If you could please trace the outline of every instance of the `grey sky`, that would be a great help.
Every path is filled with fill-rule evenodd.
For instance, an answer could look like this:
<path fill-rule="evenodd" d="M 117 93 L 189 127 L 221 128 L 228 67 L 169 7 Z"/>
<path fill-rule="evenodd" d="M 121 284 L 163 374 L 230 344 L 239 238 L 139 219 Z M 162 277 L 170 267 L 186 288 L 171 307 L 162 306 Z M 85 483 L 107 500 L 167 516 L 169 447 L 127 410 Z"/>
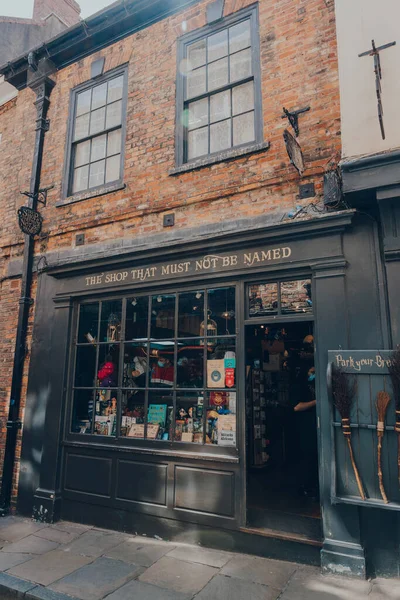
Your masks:
<path fill-rule="evenodd" d="M 10 0 L 0 0 L 0 15 L 5 16 L 11 16 L 23 18 L 31 18 L 32 16 L 33 6 L 34 0 L 15 0 L 14 2 L 10 2 Z M 108 5 L 113 3 L 116 0 L 77 0 L 81 7 L 81 16 L 85 18 L 93 14 Z"/>

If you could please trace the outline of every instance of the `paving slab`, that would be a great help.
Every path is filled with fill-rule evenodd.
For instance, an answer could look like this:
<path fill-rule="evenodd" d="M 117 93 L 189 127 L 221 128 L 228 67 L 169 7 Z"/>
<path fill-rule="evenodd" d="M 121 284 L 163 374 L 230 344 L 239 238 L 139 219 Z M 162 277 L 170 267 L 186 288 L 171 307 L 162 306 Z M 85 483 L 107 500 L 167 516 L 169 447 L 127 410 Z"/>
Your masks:
<path fill-rule="evenodd" d="M 369 596 L 368 595 L 368 600 L 399 600 L 400 596 L 400 581 L 399 577 L 394 579 L 377 579 L 372 582 L 372 590 Z"/>
<path fill-rule="evenodd" d="M 47 524 L 37 523 L 27 520 L 17 520 L 19 521 L 10 522 L 10 524 L 6 526 L 0 527 L 0 539 L 9 542 L 16 542 L 42 529 L 47 527 Z"/>
<path fill-rule="evenodd" d="M 8 554 L 9 553 L 24 553 L 39 554 L 43 554 L 52 550 L 56 549 L 59 545 L 54 542 L 40 538 L 34 535 L 30 535 L 14 543 L 10 543 L 5 547 Z"/>
<path fill-rule="evenodd" d="M 174 548 L 172 545 L 165 543 L 153 543 L 148 540 L 134 537 L 103 553 L 108 557 L 146 567 L 150 566 Z"/>
<path fill-rule="evenodd" d="M 61 544 L 70 544 L 84 532 L 70 532 L 64 531 L 50 527 L 48 527 L 35 532 L 35 536 L 55 542 Z"/>
<path fill-rule="evenodd" d="M 247 599 L 256 600 L 276 600 L 281 592 L 277 589 L 256 583 L 225 576 L 221 575 L 216 575 L 195 598 L 195 600 L 243 600 Z"/>
<path fill-rule="evenodd" d="M 65 521 L 59 521 L 49 526 L 49 528 L 67 532 L 70 533 L 78 533 L 80 534 L 94 528 L 90 525 L 76 523 Z"/>
<path fill-rule="evenodd" d="M 183 594 L 175 591 L 171 591 L 139 581 L 133 580 L 107 597 L 107 600 L 191 600 L 193 596 L 192 594 Z M 209 597 L 206 600 L 218 600 L 220 599 Z"/>
<path fill-rule="evenodd" d="M 99 600 L 117 589 L 142 572 L 143 568 L 116 560 L 102 557 L 70 574 L 50 586 L 50 589 L 84 600 Z"/>
<path fill-rule="evenodd" d="M 213 568 L 208 566 L 194 563 L 190 564 L 177 559 L 164 556 L 145 571 L 139 578 L 140 581 L 144 582 L 184 594 L 194 594 L 198 592 L 209 582 L 212 577 L 218 573 L 218 569 Z"/>
<path fill-rule="evenodd" d="M 223 567 L 228 561 L 232 559 L 233 555 L 230 553 L 192 546 L 180 546 L 168 552 L 167 556 L 173 558 L 190 562 L 198 563 L 218 568 Z"/>
<path fill-rule="evenodd" d="M 291 578 L 287 586 L 280 597 L 281 600 L 361 600 L 370 599 L 369 593 L 372 587 L 371 581 L 332 576 L 322 575 L 317 570 L 300 567 Z"/>
<path fill-rule="evenodd" d="M 107 551 L 125 541 L 127 535 L 118 533 L 99 531 L 93 529 L 84 533 L 70 544 L 63 546 L 63 551 L 94 557 L 99 557 Z"/>
<path fill-rule="evenodd" d="M 35 557 L 35 554 L 19 553 L 10 553 L 2 551 L 0 554 L 0 571 L 6 571 L 11 568 L 28 561 Z"/>
<path fill-rule="evenodd" d="M 60 550 L 55 550 L 46 554 L 36 557 L 29 561 L 14 567 L 8 571 L 9 574 L 46 586 L 62 578 L 76 570 L 93 561 L 93 558 L 67 553 Z"/>
<path fill-rule="evenodd" d="M 53 591 L 41 586 L 37 586 L 32 589 L 28 591 L 24 597 L 24 600 L 78 600 L 78 599 L 62 594 Z"/>
<path fill-rule="evenodd" d="M 236 555 L 221 569 L 221 574 L 252 582 L 270 586 L 280 590 L 285 586 L 296 569 L 298 565 L 291 563 L 275 560 L 243 555 Z"/>

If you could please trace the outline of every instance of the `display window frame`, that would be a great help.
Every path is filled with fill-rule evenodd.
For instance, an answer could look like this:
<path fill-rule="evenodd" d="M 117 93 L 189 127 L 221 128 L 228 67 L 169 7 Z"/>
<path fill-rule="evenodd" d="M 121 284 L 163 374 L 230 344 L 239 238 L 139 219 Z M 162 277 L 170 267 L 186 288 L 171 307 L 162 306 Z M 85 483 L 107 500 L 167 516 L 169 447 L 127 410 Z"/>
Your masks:
<path fill-rule="evenodd" d="M 238 357 L 240 353 L 239 316 L 241 309 L 240 290 L 237 281 L 219 279 L 215 281 L 206 281 L 171 287 L 161 286 L 154 288 L 143 287 L 135 289 L 129 288 L 114 294 L 106 293 L 74 298 L 72 305 L 71 332 L 69 337 L 67 397 L 64 428 L 64 444 L 77 443 L 86 447 L 116 448 L 141 450 L 152 453 L 215 456 L 237 461 L 241 445 L 240 422 L 240 408 L 238 401 L 242 385 L 240 381 L 241 361 Z M 235 387 L 229 390 L 224 386 L 223 391 L 233 391 L 236 393 L 236 429 L 235 434 L 236 442 L 235 446 L 224 446 L 212 443 L 205 443 L 207 423 L 207 412 L 210 408 L 209 403 L 210 394 L 215 390 L 207 386 L 207 361 L 204 362 L 203 388 L 183 388 L 179 390 L 187 394 L 198 392 L 204 394 L 203 443 L 142 438 L 131 438 L 120 435 L 122 410 L 122 397 L 123 389 L 119 379 L 118 386 L 114 388 L 118 394 L 116 419 L 117 425 L 116 435 L 96 435 L 93 431 L 84 435 L 71 430 L 73 418 L 76 369 L 76 354 L 79 347 L 89 347 L 89 343 L 78 343 L 79 307 L 85 305 L 105 302 L 122 301 L 122 312 L 121 327 L 124 335 L 126 324 L 126 305 L 128 299 L 134 297 L 138 299 L 146 297 L 150 299 L 160 295 L 164 296 L 172 294 L 176 295 L 175 319 L 178 314 L 179 295 L 187 292 L 204 291 L 207 299 L 207 291 L 222 288 L 233 288 L 236 309 L 234 333 L 215 335 L 219 339 L 235 339 L 237 360 L 236 367 Z M 175 424 L 177 404 L 176 400 L 177 388 L 173 387 L 174 403 L 173 423 Z M 120 372 L 123 364 L 124 353 L 120 352 L 118 367 Z M 134 342 L 121 337 L 120 345 Z M 204 314 L 208 314 L 207 301 L 205 299 Z M 207 343 L 203 345 L 205 357 L 207 354 Z M 98 341 L 96 346 L 103 346 L 107 343 Z M 151 391 L 150 383 L 145 389 Z M 94 383 L 93 390 L 99 386 Z M 191 338 L 179 338 L 179 341 Z M 176 348 L 174 357 L 176 365 Z M 148 410 L 148 402 L 144 409 Z M 199 335 L 197 340 L 203 339 Z M 93 398 L 93 405 L 97 401 Z"/>

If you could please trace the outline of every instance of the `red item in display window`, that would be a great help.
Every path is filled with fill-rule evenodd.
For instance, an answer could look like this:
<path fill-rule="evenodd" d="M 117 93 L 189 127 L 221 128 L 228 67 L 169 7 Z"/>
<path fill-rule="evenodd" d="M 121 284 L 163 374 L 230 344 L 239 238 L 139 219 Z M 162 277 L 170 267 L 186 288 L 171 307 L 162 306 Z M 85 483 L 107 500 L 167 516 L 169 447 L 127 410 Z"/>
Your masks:
<path fill-rule="evenodd" d="M 229 368 L 225 369 L 225 383 L 228 388 L 234 387 L 235 381 L 235 369 L 233 368 Z"/>

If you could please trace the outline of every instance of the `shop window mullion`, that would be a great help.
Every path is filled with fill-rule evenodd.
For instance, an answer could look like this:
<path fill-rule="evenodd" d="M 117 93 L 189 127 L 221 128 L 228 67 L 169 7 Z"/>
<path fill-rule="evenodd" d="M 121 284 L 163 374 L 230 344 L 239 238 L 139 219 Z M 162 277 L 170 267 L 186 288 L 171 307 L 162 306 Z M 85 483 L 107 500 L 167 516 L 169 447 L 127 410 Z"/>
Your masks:
<path fill-rule="evenodd" d="M 117 398 L 117 412 L 116 417 L 117 421 L 116 428 L 116 437 L 119 438 L 120 436 L 120 430 L 122 415 L 122 391 L 124 371 L 125 342 L 126 318 L 126 313 L 127 299 L 123 297 L 122 302 L 122 313 L 121 326 L 120 341 L 119 345 L 120 349 L 119 364 L 118 385 Z"/>
<path fill-rule="evenodd" d="M 99 369 L 99 365 L 100 343 L 99 345 L 100 337 L 101 324 L 102 312 L 102 307 L 103 303 L 101 300 L 99 303 L 99 311 L 97 335 L 96 353 L 95 368 L 95 374 L 93 396 L 93 407 L 91 429 L 91 433 L 94 434 L 95 419 L 96 407 L 96 395 L 98 386 L 97 383 L 97 374 Z"/>
<path fill-rule="evenodd" d="M 147 328 L 147 363 L 145 385 L 144 411 L 144 439 L 147 440 L 147 431 L 148 409 L 148 402 L 150 379 L 150 358 L 151 346 L 150 341 L 151 329 L 152 307 L 152 296 L 151 293 L 148 297 L 148 308 L 147 315 L 148 319 Z"/>
<path fill-rule="evenodd" d="M 208 309 L 208 289 L 204 289 L 204 322 L 205 326 L 204 328 L 203 351 L 203 413 L 202 417 L 203 427 L 203 439 L 202 444 L 205 445 L 206 441 L 206 428 L 207 420 L 206 418 L 208 403 L 207 378 L 207 331 Z"/>

